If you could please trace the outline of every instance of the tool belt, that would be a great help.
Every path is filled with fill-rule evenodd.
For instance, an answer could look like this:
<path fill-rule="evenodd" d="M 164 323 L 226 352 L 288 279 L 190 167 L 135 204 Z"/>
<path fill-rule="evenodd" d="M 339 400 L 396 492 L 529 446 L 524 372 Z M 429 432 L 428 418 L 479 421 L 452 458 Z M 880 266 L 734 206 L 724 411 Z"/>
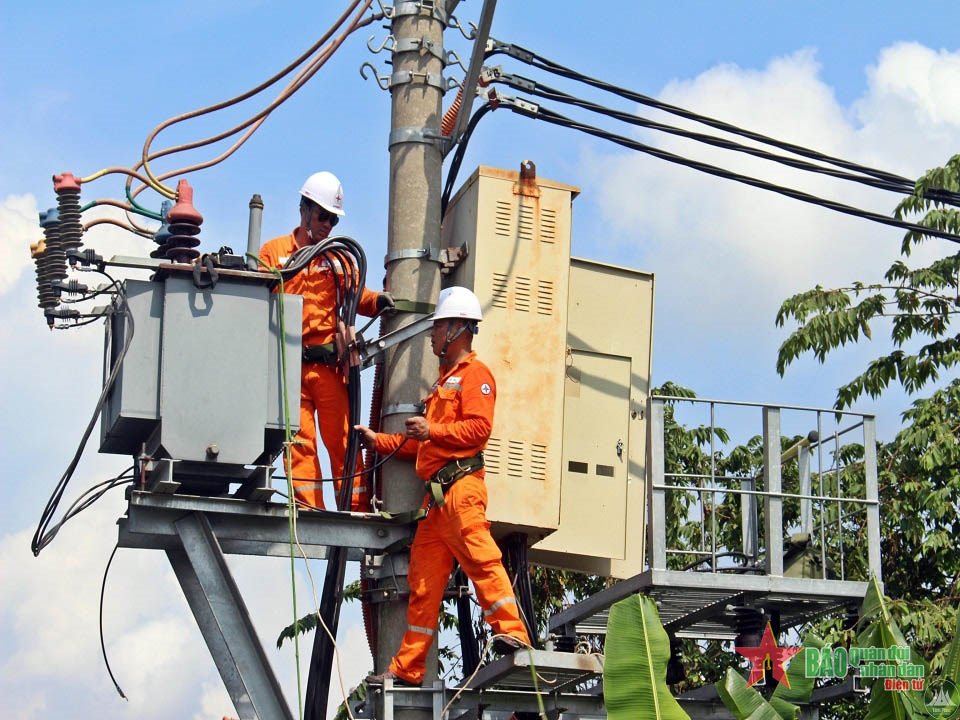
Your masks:
<path fill-rule="evenodd" d="M 431 497 L 432 502 L 439 507 L 445 505 L 444 495 L 458 480 L 483 468 L 484 464 L 483 453 L 481 452 L 472 457 L 455 459 L 450 461 L 439 470 L 425 483 L 427 490 Z"/>
<path fill-rule="evenodd" d="M 320 345 L 303 346 L 302 351 L 302 357 L 305 362 L 316 362 L 333 367 L 338 364 L 338 357 L 335 343 L 332 342 Z"/>
<path fill-rule="evenodd" d="M 475 456 L 469 458 L 455 459 L 446 464 L 425 483 L 425 488 L 429 499 L 426 507 L 401 513 L 379 512 L 383 518 L 403 523 L 415 522 L 425 517 L 431 507 L 435 505 L 439 507 L 445 505 L 444 495 L 447 490 L 460 479 L 484 467 L 482 451 Z"/>

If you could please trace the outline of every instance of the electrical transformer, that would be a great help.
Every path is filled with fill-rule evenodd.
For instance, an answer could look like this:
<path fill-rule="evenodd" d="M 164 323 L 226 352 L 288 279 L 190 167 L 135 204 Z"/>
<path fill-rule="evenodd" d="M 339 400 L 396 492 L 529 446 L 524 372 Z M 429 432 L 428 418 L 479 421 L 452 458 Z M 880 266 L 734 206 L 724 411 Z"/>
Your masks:
<path fill-rule="evenodd" d="M 489 501 L 487 516 L 497 537 L 520 530 L 529 536 L 531 561 L 598 574 L 629 578 L 643 569 L 645 528 L 645 430 L 643 412 L 649 387 L 653 302 L 653 275 L 570 257 L 572 201 L 580 192 L 576 187 L 536 177 L 534 164 L 525 162 L 519 172 L 480 166 L 452 198 L 443 223 L 442 242 L 446 249 L 465 248 L 466 256 L 444 283 L 470 287 L 480 300 L 485 317 L 473 346 L 497 379 L 498 393 L 493 430 L 485 455 Z"/>
<path fill-rule="evenodd" d="M 187 483 L 197 490 L 206 484 L 219 493 L 225 483 L 245 481 L 251 474 L 250 466 L 268 466 L 283 447 L 285 419 L 281 377 L 281 337 L 278 314 L 281 297 L 269 289 L 270 278 L 255 272 L 221 271 L 216 287 L 196 288 L 191 273 L 168 270 L 149 281 L 127 280 L 123 284 L 129 313 L 115 313 L 108 322 L 104 364 L 105 379 L 133 331 L 118 377 L 106 399 L 101 418 L 101 452 L 132 455 L 144 453 L 154 461 L 165 461 L 177 484 Z M 292 433 L 299 428 L 301 296 L 282 295 L 286 323 L 282 340 L 286 347 L 286 388 Z M 167 478 L 166 488 L 175 488 L 172 477 Z"/>

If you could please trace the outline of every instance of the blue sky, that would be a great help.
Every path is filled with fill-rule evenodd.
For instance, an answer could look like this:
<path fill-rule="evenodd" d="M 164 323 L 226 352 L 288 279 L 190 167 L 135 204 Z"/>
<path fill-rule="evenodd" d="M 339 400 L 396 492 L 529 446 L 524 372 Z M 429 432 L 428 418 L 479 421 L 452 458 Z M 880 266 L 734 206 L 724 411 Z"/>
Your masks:
<path fill-rule="evenodd" d="M 98 327 L 49 334 L 36 307 L 34 277 L 26 246 L 39 237 L 34 213 L 53 204 L 52 173 L 90 174 L 103 166 L 134 164 L 148 132 L 167 117 L 235 95 L 271 75 L 314 42 L 341 8 L 331 3 L 208 0 L 164 3 L 4 3 L 0 34 L 0 398 L 0 460 L 5 468 L 0 516 L 0 695 L 10 717 L 219 717 L 231 711 L 212 664 L 163 556 L 145 551 L 120 551 L 108 584 L 106 638 L 115 670 L 131 701 L 117 699 L 100 662 L 96 617 L 100 578 L 123 503 L 117 496 L 78 517 L 37 560 L 28 553 L 29 538 L 52 486 L 69 460 L 99 390 L 102 336 Z M 500 1 L 492 34 L 597 77 L 752 129 L 913 177 L 960 150 L 960 54 L 955 37 L 960 9 L 952 2 L 549 3 Z M 837 387 L 881 349 L 880 343 L 846 349 L 822 365 L 804 357 L 781 380 L 774 371 L 776 350 L 786 334 L 772 322 L 782 298 L 810 287 L 876 278 L 897 254 L 901 233 L 695 173 L 568 131 L 497 110 L 480 123 L 464 159 L 461 180 L 478 164 L 512 168 L 531 158 L 541 175 L 583 188 L 574 205 L 574 254 L 657 273 L 653 381 L 675 380 L 708 397 L 830 406 Z M 264 196 L 264 239 L 289 231 L 296 222 L 297 189 L 305 176 L 321 168 L 335 171 L 344 182 L 347 216 L 340 228 L 369 249 L 372 288 L 380 282 L 379 260 L 385 250 L 389 97 L 357 72 L 364 60 L 388 68 L 364 46 L 367 36 L 388 33 L 376 24 L 355 34 L 307 86 L 274 113 L 244 147 L 224 163 L 189 177 L 203 224 L 203 249 L 244 246 L 249 195 Z M 649 133 L 635 133 L 644 142 L 880 212 L 892 210 L 896 196 L 798 174 Z M 269 559 L 230 559 L 266 645 L 289 619 L 289 599 L 268 589 L 286 585 L 283 563 Z M 195 139 L 231 126 L 259 109 L 272 92 L 241 106 L 164 132 L 155 148 Z M 370 668 L 356 608 L 346 608 L 341 633 L 348 686 Z M 626 111 L 629 103 L 536 71 L 502 56 L 493 61 L 508 70 Z M 123 468 L 123 458 L 96 455 L 92 444 L 74 479 L 72 493 Z M 857 407 L 877 414 L 882 437 L 895 432 L 908 399 L 894 391 Z M 150 245 L 111 228 L 85 238 L 103 254 L 146 254 Z M 114 175 L 83 187 L 83 198 L 121 197 L 123 180 Z M 293 657 L 287 650 L 271 655 L 282 683 L 293 699 Z M 155 164 L 162 171 L 212 156 L 204 150 Z M 479 16 L 480 1 L 469 0 L 456 13 L 464 23 Z M 445 41 L 466 60 L 470 46 L 452 30 Z M 945 252 L 944 244 L 931 244 L 916 261 Z M 304 575 L 300 597 L 311 595 Z"/>

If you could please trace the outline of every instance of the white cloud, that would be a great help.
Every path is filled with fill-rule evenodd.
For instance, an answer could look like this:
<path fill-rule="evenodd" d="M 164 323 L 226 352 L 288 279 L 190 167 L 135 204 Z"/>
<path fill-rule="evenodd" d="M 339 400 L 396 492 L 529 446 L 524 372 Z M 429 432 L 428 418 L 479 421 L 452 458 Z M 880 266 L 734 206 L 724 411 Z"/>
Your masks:
<path fill-rule="evenodd" d="M 12 194 L 0 200 L 0 295 L 9 291 L 17 281 L 25 268 L 33 265 L 29 246 L 42 238 L 42 233 L 38 224 L 38 213 L 35 196 L 28 194 L 18 195 Z"/>
<path fill-rule="evenodd" d="M 737 317 L 739 326 L 765 336 L 771 336 L 773 315 L 784 297 L 816 285 L 877 278 L 898 253 L 902 231 L 845 216 L 731 181 L 723 180 L 635 153 L 585 157 L 583 161 L 600 186 L 596 190 L 604 216 L 618 231 L 612 242 L 658 273 L 658 342 L 669 332 L 713 332 L 720 317 Z M 901 44 L 882 51 L 866 94 L 849 108 L 839 104 L 831 88 L 823 82 L 814 53 L 806 49 L 771 61 L 763 70 L 746 70 L 728 64 L 715 67 L 693 79 L 672 81 L 658 96 L 662 100 L 772 136 L 911 177 L 946 160 L 960 144 L 960 120 L 957 85 L 944 82 L 960 69 L 960 53 L 935 53 L 920 46 Z M 673 152 L 848 204 L 888 215 L 898 196 L 669 136 L 643 132 L 643 141 Z M 942 253 L 944 243 L 932 243 L 914 262 Z M 709 132 L 716 132 L 669 116 L 665 121 Z"/>

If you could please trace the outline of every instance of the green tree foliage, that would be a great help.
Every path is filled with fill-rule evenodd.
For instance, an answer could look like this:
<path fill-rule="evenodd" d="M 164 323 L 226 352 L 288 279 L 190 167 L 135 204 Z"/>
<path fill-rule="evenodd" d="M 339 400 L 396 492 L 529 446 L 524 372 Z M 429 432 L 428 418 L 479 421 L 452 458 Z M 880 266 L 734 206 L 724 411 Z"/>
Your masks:
<path fill-rule="evenodd" d="M 912 269 L 902 260 L 894 261 L 880 282 L 855 282 L 846 287 L 827 289 L 819 286 L 785 300 L 775 318 L 779 327 L 792 320 L 798 325 L 779 349 L 777 371 L 783 376 L 788 365 L 804 353 L 812 352 L 821 363 L 831 351 L 864 338 L 872 339 L 871 323 L 880 318 L 891 318 L 890 338 L 894 349 L 870 362 L 865 371 L 837 390 L 836 408 L 848 407 L 865 393 L 875 398 L 893 381 L 899 382 L 907 392 L 915 392 L 960 362 L 960 336 L 954 322 L 960 307 L 960 251 L 940 258 L 926 267 Z M 894 213 L 899 220 L 912 216 L 923 226 L 960 234 L 960 210 L 947 207 L 926 199 L 926 192 L 934 188 L 956 191 L 960 188 L 960 155 L 956 155 L 943 167 L 930 170 L 917 182 L 914 193 L 898 204 Z M 900 253 L 908 259 L 912 250 L 927 239 L 923 234 L 911 231 L 904 238 Z M 923 344 L 915 352 L 907 350 L 912 340 Z"/>

